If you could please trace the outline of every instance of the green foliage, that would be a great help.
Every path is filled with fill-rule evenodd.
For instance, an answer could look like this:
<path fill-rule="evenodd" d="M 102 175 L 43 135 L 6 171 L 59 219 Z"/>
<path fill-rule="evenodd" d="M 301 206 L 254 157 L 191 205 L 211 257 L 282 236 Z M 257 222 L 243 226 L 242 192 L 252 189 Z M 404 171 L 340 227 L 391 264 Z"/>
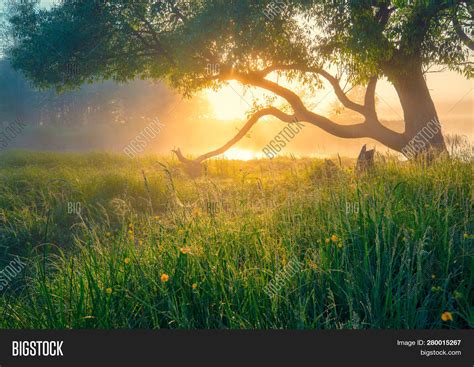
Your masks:
<path fill-rule="evenodd" d="M 392 78 L 402 75 L 413 68 L 434 64 L 445 65 L 470 77 L 472 73 L 468 50 L 453 28 L 453 18 L 463 22 L 473 12 L 468 2 L 446 0 L 386 1 L 382 0 L 334 1 L 202 0 L 198 1 L 170 0 L 155 2 L 110 0 L 106 2 L 72 0 L 48 10 L 38 10 L 28 3 L 16 6 L 12 11 L 11 23 L 14 27 L 18 44 L 9 51 L 15 66 L 20 69 L 40 87 L 56 86 L 59 90 L 76 87 L 85 82 L 112 78 L 118 81 L 126 81 L 138 77 L 165 80 L 187 95 L 199 89 L 221 85 L 209 72 L 209 65 L 218 65 L 221 73 L 232 71 L 251 72 L 270 65 L 285 64 L 304 66 L 320 66 L 335 65 L 348 71 L 353 82 L 362 82 L 375 73 Z M 70 76 L 67 70 L 67 65 L 77 64 L 79 71 Z M 289 73 L 290 77 L 305 78 L 301 73 Z"/>
<path fill-rule="evenodd" d="M 4 265 L 16 254 L 21 254 L 28 266 L 0 295 L 0 327 L 6 328 L 358 328 L 465 328 L 474 326 L 472 303 L 473 279 L 472 164 L 457 159 L 440 161 L 428 167 L 419 162 L 401 163 L 388 157 L 377 163 L 374 171 L 357 178 L 352 169 L 354 162 L 344 160 L 340 169 L 324 170 L 323 162 L 310 159 L 239 162 L 212 159 L 208 164 L 207 177 L 192 182 L 181 175 L 174 161 L 167 161 L 177 195 L 185 207 L 177 206 L 166 175 L 157 169 L 156 156 L 130 162 L 123 157 L 104 154 L 73 155 L 18 153 L 2 154 L 0 170 L 1 188 L 0 232 Z M 300 270 L 289 279 L 274 298 L 264 292 L 265 287 L 291 260 L 300 262 Z M 67 201 L 81 201 L 81 216 L 66 213 Z M 453 321 L 443 322 L 440 317 L 445 310 L 453 313 Z M 146 173 L 148 189 L 144 184 L 141 168 Z M 56 180 L 48 183 L 53 169 Z M 217 211 L 208 211 L 210 201 Z M 163 274 L 170 276 L 167 282 L 161 280 Z"/>
<path fill-rule="evenodd" d="M 451 69 L 464 73 L 468 78 L 473 76 L 469 50 L 454 31 L 453 18 L 461 19 L 472 14 L 472 5 L 465 1 L 440 0 L 390 1 L 379 1 L 357 0 L 355 1 L 311 1 L 319 28 L 324 30 L 318 41 L 320 44 L 319 49 L 326 59 L 336 64 L 345 63 L 347 68 L 353 75 L 355 81 L 367 79 L 370 75 L 381 73 L 391 79 L 401 76 L 422 65 L 425 69 L 433 65 L 444 65 Z"/>

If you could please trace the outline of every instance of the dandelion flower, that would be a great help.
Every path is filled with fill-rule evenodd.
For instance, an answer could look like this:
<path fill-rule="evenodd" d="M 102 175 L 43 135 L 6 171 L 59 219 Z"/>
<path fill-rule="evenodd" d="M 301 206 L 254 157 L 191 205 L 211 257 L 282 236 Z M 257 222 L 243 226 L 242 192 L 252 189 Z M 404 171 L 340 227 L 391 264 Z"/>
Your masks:
<path fill-rule="evenodd" d="M 448 322 L 446 321 L 452 321 L 453 319 L 452 313 L 448 311 L 444 312 L 443 312 L 441 316 L 442 321 Z"/>
<path fill-rule="evenodd" d="M 124 261 L 124 262 L 127 266 L 130 262 L 130 258 L 125 258 Z"/>
<path fill-rule="evenodd" d="M 106 288 L 105 291 L 107 295 L 111 295 L 113 291 L 112 288 Z"/>
<path fill-rule="evenodd" d="M 184 247 L 180 249 L 180 252 L 183 254 L 189 254 L 191 251 L 192 250 L 188 247 Z"/>
<path fill-rule="evenodd" d="M 139 245 L 142 245 L 143 243 L 142 239 L 141 241 L 140 239 L 138 242 Z"/>
<path fill-rule="evenodd" d="M 169 276 L 165 273 L 164 272 L 161 276 L 161 278 L 160 278 L 163 283 L 168 282 L 169 280 Z"/>
<path fill-rule="evenodd" d="M 192 289 L 195 290 L 196 290 L 198 286 L 197 283 L 193 283 L 192 285 Z"/>
<path fill-rule="evenodd" d="M 334 234 L 331 236 L 331 240 L 334 242 L 336 242 L 338 240 L 338 236 Z"/>

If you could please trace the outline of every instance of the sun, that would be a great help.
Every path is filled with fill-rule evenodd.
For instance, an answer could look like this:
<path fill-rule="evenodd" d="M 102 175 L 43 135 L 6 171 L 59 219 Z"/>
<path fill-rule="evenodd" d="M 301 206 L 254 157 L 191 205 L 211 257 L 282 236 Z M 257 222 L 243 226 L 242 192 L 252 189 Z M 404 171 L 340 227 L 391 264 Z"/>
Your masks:
<path fill-rule="evenodd" d="M 238 83 L 232 80 L 228 85 L 224 86 L 217 91 L 210 90 L 204 91 L 213 111 L 214 117 L 219 120 L 232 120 L 244 118 L 246 113 L 252 106 L 252 95 L 245 95 L 242 91 L 242 86 Z"/>
<path fill-rule="evenodd" d="M 216 91 L 210 90 L 203 91 L 205 96 L 209 102 L 213 112 L 214 118 L 225 121 L 231 121 L 245 118 L 248 111 L 252 109 L 254 101 L 263 102 L 266 96 L 274 96 L 274 94 L 258 89 L 249 89 L 245 93 L 243 86 L 236 81 L 231 81 L 227 84 Z M 313 95 L 307 95 L 303 98 L 304 102 L 308 109 L 320 113 L 327 114 L 332 111 L 332 104 L 335 98 L 332 88 L 327 82 L 323 81 L 323 88 Z M 283 78 L 279 80 L 271 74 L 268 78 L 284 87 L 294 90 L 294 89 L 304 91 L 306 87 L 298 82 L 290 82 Z"/>

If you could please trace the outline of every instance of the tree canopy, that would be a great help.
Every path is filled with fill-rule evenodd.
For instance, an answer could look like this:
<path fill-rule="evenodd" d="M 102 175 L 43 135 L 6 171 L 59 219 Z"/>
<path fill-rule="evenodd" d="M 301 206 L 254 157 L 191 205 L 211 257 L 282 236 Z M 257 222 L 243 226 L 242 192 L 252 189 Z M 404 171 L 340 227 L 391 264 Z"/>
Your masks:
<path fill-rule="evenodd" d="M 472 17 L 473 6 L 466 1 L 443 0 L 385 1 L 300 1 L 210 0 L 206 1 L 154 0 L 66 0 L 49 10 L 38 10 L 34 1 L 18 2 L 11 20 L 15 27 L 18 46 L 12 49 L 15 64 L 40 86 L 77 86 L 88 80 L 103 78 L 114 78 L 123 82 L 139 76 L 145 78 L 166 79 L 186 93 L 210 86 L 208 64 L 217 64 L 221 73 L 229 72 L 231 68 L 240 73 L 256 72 L 276 65 L 295 65 L 295 70 L 322 67 L 327 63 L 345 68 L 354 80 L 361 81 L 380 71 L 389 77 L 395 73 L 402 73 L 407 69 L 406 62 L 421 63 L 427 68 L 433 65 L 443 65 L 472 77 L 473 70 L 464 38 L 456 31 Z M 64 81 L 65 67 L 76 63 L 79 71 Z"/>

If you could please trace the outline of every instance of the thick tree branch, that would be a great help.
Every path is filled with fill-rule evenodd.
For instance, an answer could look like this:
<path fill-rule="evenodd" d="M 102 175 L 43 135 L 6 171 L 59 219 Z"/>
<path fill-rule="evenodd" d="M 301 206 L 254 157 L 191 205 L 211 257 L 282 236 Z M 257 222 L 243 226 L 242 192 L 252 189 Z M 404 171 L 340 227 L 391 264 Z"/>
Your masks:
<path fill-rule="evenodd" d="M 308 110 L 298 95 L 292 91 L 276 83 L 263 78 L 256 74 L 247 74 L 231 73 L 229 78 L 239 81 L 244 84 L 260 87 L 276 94 L 285 99 L 292 107 L 297 118 L 302 121 L 307 121 L 312 123 L 326 131 L 341 137 L 362 137 L 360 129 L 365 123 L 354 125 L 355 128 L 350 127 L 353 125 L 340 125 L 322 116 Z M 369 122 L 373 124 L 375 116 L 373 114 L 367 113 L 365 106 L 357 105 L 364 109 L 363 114 Z M 375 86 L 372 87 L 375 91 Z"/>
<path fill-rule="evenodd" d="M 229 75 L 228 79 L 238 80 L 242 83 L 260 87 L 270 91 L 286 99 L 293 109 L 297 120 L 303 122 L 308 122 L 320 128 L 329 133 L 342 138 L 359 138 L 366 137 L 373 138 L 379 141 L 393 149 L 400 150 L 404 140 L 403 135 L 395 132 L 385 127 L 379 122 L 375 113 L 375 90 L 377 78 L 372 78 L 368 86 L 368 93 L 366 100 L 369 107 L 363 106 L 366 119 L 363 123 L 350 125 L 342 124 L 338 124 L 327 118 L 310 111 L 305 107 L 299 96 L 290 90 L 281 86 L 276 83 L 263 78 L 258 74 L 241 74 L 234 72 Z M 367 110 L 373 107 L 373 113 Z"/>
<path fill-rule="evenodd" d="M 233 72 L 229 76 L 229 80 L 235 80 L 240 82 L 246 85 L 250 85 L 262 88 L 272 92 L 277 95 L 283 98 L 292 106 L 295 111 L 302 111 L 306 110 L 306 109 L 302 101 L 298 95 L 292 91 L 276 83 L 261 77 L 256 74 L 245 74 Z"/>
<path fill-rule="evenodd" d="M 371 124 L 362 123 L 350 125 L 345 125 L 337 124 L 325 117 L 309 111 L 293 115 L 289 115 L 274 107 L 269 107 L 258 111 L 252 115 L 240 131 L 229 141 L 219 148 L 199 156 L 193 160 L 186 159 L 179 149 L 173 150 L 181 162 L 187 166 L 187 168 L 197 170 L 197 166 L 207 159 L 224 153 L 243 138 L 260 119 L 265 116 L 273 116 L 287 123 L 304 122 L 308 122 L 335 136 L 342 138 L 358 138 L 369 137 L 379 141 L 391 148 L 399 151 L 403 145 L 403 135 L 395 132 L 377 123 Z M 298 115 L 304 119 L 301 120 Z"/>
<path fill-rule="evenodd" d="M 377 116 L 375 106 L 375 92 L 378 78 L 375 76 L 370 79 L 368 84 L 366 90 L 364 101 L 364 105 L 367 110 L 372 114 L 375 119 L 377 119 Z"/>
<path fill-rule="evenodd" d="M 272 107 L 268 107 L 260 110 L 254 113 L 248 120 L 235 136 L 222 146 L 219 148 L 204 154 L 191 161 L 185 158 L 181 153 L 180 149 L 174 150 L 175 153 L 178 157 L 181 162 L 187 164 L 196 163 L 200 163 L 207 159 L 221 154 L 225 152 L 234 145 L 241 140 L 260 119 L 265 116 L 274 116 L 282 121 L 290 123 L 298 121 L 294 115 L 289 115 L 276 108 Z"/>
<path fill-rule="evenodd" d="M 297 70 L 302 72 L 315 73 L 319 74 L 327 80 L 332 86 L 337 97 L 343 105 L 343 106 L 359 113 L 365 116 L 366 111 L 365 107 L 361 105 L 350 100 L 340 85 L 338 79 L 323 69 L 316 67 L 311 67 L 296 65 L 275 65 L 268 67 L 257 73 L 257 75 L 263 77 L 274 71 L 280 71 Z"/>
<path fill-rule="evenodd" d="M 202 155 L 196 158 L 194 161 L 201 162 L 211 157 L 219 155 L 223 153 L 243 138 L 249 131 L 259 120 L 261 118 L 265 116 L 272 116 L 276 117 L 281 120 L 290 123 L 296 121 L 295 116 L 289 115 L 274 107 L 268 107 L 270 108 L 265 108 L 253 114 L 246 123 L 239 131 L 234 137 L 221 147 L 217 149 Z"/>
<path fill-rule="evenodd" d="M 240 73 L 231 69 L 221 73 L 217 79 L 224 80 L 235 80 L 247 85 L 263 88 L 283 98 L 290 104 L 294 111 L 294 115 L 289 115 L 273 107 L 263 109 L 253 114 L 241 130 L 234 137 L 221 147 L 217 149 L 202 155 L 192 161 L 186 159 L 181 153 L 179 149 L 175 151 L 181 162 L 188 165 L 199 164 L 208 158 L 222 154 L 243 138 L 261 117 L 271 115 L 288 123 L 297 121 L 310 123 L 335 136 L 342 138 L 361 138 L 368 137 L 376 140 L 395 150 L 400 150 L 404 143 L 404 135 L 384 127 L 378 120 L 375 108 L 375 91 L 378 77 L 374 76 L 370 79 L 367 88 L 363 105 L 350 101 L 340 86 L 338 80 L 322 69 L 297 67 L 295 66 L 275 65 L 258 72 L 250 73 Z M 298 70 L 306 72 L 316 72 L 326 78 L 333 86 L 339 99 L 345 102 L 345 106 L 349 105 L 359 111 L 366 118 L 363 123 L 353 124 L 339 124 L 323 116 L 308 110 L 299 96 L 292 91 L 272 81 L 265 79 L 265 75 L 276 70 Z"/>
<path fill-rule="evenodd" d="M 282 97 L 289 102 L 294 111 L 294 115 L 289 115 L 273 107 L 266 108 L 254 113 L 239 132 L 234 137 L 221 147 L 217 149 L 202 155 L 191 161 L 185 158 L 181 153 L 179 149 L 174 151 L 182 163 L 189 165 L 193 165 L 201 163 L 205 160 L 223 153 L 243 138 L 261 117 L 271 115 L 281 120 L 289 123 L 298 121 L 310 123 L 337 137 L 344 138 L 358 138 L 369 137 L 379 141 L 391 148 L 397 150 L 401 150 L 403 139 L 403 135 L 386 128 L 380 124 L 376 117 L 375 110 L 375 89 L 377 80 L 376 76 L 370 80 L 365 98 L 365 105 L 363 106 L 374 113 L 367 113 L 367 117 L 365 122 L 351 125 L 342 124 L 338 124 L 323 116 L 308 110 L 303 103 L 299 96 L 290 90 L 264 78 L 259 73 L 245 74 L 234 72 L 230 72 L 225 76 L 225 80 L 236 80 L 244 84 L 256 86 L 270 91 Z"/>

